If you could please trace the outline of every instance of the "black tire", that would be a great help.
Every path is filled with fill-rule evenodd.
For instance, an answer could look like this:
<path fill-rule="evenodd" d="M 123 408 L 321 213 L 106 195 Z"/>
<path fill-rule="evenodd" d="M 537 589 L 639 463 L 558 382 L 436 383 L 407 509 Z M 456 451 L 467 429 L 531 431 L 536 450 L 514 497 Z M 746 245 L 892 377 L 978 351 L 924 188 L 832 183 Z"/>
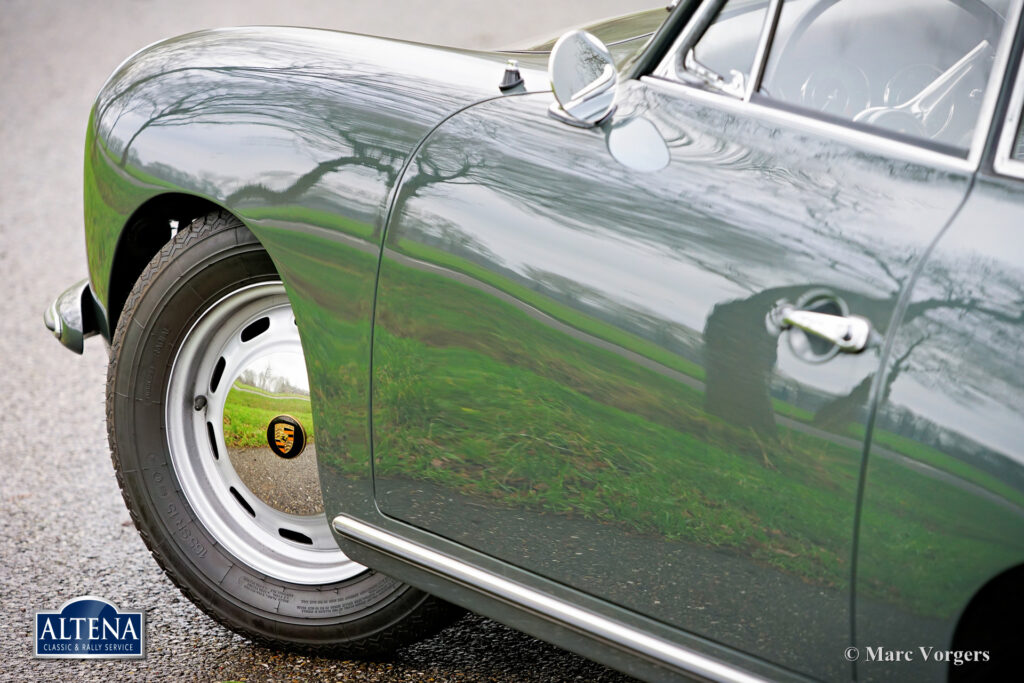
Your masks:
<path fill-rule="evenodd" d="M 1024 567 L 1018 567 L 1004 572 L 990 581 L 972 600 L 962 614 L 950 649 L 960 653 L 960 664 L 952 657 L 948 669 L 948 682 L 953 683 L 992 683 L 1020 679 L 1020 667 L 1016 657 L 1024 638 Z"/>
<path fill-rule="evenodd" d="M 128 297 L 113 338 L 107 380 L 106 405 L 109 442 L 118 482 L 132 519 L 156 561 L 180 590 L 215 621 L 263 645 L 350 656 L 375 656 L 430 635 L 449 624 L 459 613 L 450 605 L 370 569 L 325 586 L 291 583 L 260 573 L 227 551 L 186 498 L 169 452 L 164 404 L 173 363 L 187 333 L 212 305 L 240 288 L 279 280 L 272 261 L 249 230 L 228 212 L 217 212 L 196 220 L 164 246 L 145 268 Z"/>

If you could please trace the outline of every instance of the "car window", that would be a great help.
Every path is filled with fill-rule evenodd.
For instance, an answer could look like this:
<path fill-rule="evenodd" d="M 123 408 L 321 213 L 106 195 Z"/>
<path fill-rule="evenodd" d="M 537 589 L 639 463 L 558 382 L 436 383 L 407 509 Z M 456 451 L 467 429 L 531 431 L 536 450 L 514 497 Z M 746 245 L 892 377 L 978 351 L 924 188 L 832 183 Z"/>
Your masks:
<path fill-rule="evenodd" d="M 1018 105 L 1017 118 L 1021 123 L 1017 124 L 1016 132 L 1011 146 L 1009 146 L 1009 155 L 1010 159 L 1020 162 L 1024 162 L 1024 111 L 1021 111 Z M 1024 73 L 1018 75 L 1018 83 L 1016 87 L 1018 90 L 1022 88 L 1021 79 L 1024 78 Z M 1016 95 L 1016 101 L 1019 102 L 1021 95 Z M 1012 100 L 1010 106 L 1013 107 L 1015 103 Z M 1007 120 L 1009 121 L 1011 117 L 1008 115 Z M 1007 153 L 1003 152 L 1004 156 Z"/>
<path fill-rule="evenodd" d="M 754 63 L 755 55 L 768 4 L 766 0 L 728 0 L 693 48 L 681 56 L 682 63 L 677 66 L 681 72 L 702 81 L 703 85 L 737 96 L 742 96 Z"/>
<path fill-rule="evenodd" d="M 761 95 L 796 107 L 961 150 L 969 148 L 1011 1 L 951 0 L 785 0 L 761 81 Z"/>

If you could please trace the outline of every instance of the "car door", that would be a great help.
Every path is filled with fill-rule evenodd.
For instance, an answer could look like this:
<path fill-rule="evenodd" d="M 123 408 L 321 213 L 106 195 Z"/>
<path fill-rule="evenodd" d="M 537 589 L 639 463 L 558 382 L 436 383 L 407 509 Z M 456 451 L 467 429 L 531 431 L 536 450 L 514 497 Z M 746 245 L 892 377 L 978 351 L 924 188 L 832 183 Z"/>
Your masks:
<path fill-rule="evenodd" d="M 854 522 L 872 391 L 887 326 L 920 259 L 966 195 L 991 102 L 987 74 L 1003 68 L 1002 23 L 986 24 L 956 3 L 933 0 L 908 30 L 891 2 L 768 2 L 732 1 L 703 4 L 655 73 L 622 82 L 614 115 L 598 128 L 578 128 L 549 115 L 551 94 L 524 94 L 484 102 L 447 119 L 420 147 L 403 178 L 388 225 L 378 283 L 373 346 L 373 449 L 376 504 L 385 515 L 722 645 L 819 677 L 847 677 Z M 875 330 L 868 349 L 854 354 L 781 321 L 796 310 L 865 318 Z M 879 39 L 900 33 L 910 46 L 896 67 L 877 63 Z M 930 92 L 928 116 L 894 110 L 938 81 L 947 97 Z M 928 37 L 954 23 L 967 36 L 936 55 Z M 965 72 L 949 73 L 983 38 L 993 46 Z M 921 69 L 894 81 L 902 89 L 887 95 L 886 81 L 923 57 L 939 71 Z M 857 58 L 869 87 L 864 97 L 844 74 Z"/>

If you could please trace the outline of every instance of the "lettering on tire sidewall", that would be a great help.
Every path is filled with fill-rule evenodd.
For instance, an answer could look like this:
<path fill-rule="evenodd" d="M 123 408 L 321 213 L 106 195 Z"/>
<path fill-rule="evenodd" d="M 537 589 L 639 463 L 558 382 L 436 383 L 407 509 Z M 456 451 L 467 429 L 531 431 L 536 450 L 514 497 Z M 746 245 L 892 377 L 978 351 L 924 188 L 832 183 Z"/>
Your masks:
<path fill-rule="evenodd" d="M 165 454 L 150 451 L 146 454 L 143 469 L 145 485 L 162 521 L 179 549 L 205 575 L 243 603 L 264 611 L 297 618 L 316 619 L 330 619 L 360 612 L 385 599 L 401 587 L 401 582 L 379 573 L 369 572 L 337 588 L 305 588 L 283 585 L 264 578 L 218 548 L 180 494 Z M 220 567 L 231 567 L 226 576 Z"/>

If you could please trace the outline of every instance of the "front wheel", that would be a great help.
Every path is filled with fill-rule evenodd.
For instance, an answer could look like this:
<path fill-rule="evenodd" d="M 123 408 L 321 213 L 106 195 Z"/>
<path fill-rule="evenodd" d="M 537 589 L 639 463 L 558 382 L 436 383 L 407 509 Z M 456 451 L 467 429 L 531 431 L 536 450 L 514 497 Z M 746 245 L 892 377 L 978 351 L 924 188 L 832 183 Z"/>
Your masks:
<path fill-rule="evenodd" d="M 107 383 L 108 434 L 117 477 L 131 516 L 154 557 L 176 585 L 206 613 L 229 628 L 265 644 L 354 655 L 380 653 L 428 635 L 449 623 L 455 612 L 450 606 L 398 581 L 350 561 L 331 537 L 320 494 L 309 387 L 297 326 L 283 286 L 268 255 L 240 221 L 221 211 L 192 222 L 154 257 L 135 284 L 122 313 L 113 339 Z"/>

